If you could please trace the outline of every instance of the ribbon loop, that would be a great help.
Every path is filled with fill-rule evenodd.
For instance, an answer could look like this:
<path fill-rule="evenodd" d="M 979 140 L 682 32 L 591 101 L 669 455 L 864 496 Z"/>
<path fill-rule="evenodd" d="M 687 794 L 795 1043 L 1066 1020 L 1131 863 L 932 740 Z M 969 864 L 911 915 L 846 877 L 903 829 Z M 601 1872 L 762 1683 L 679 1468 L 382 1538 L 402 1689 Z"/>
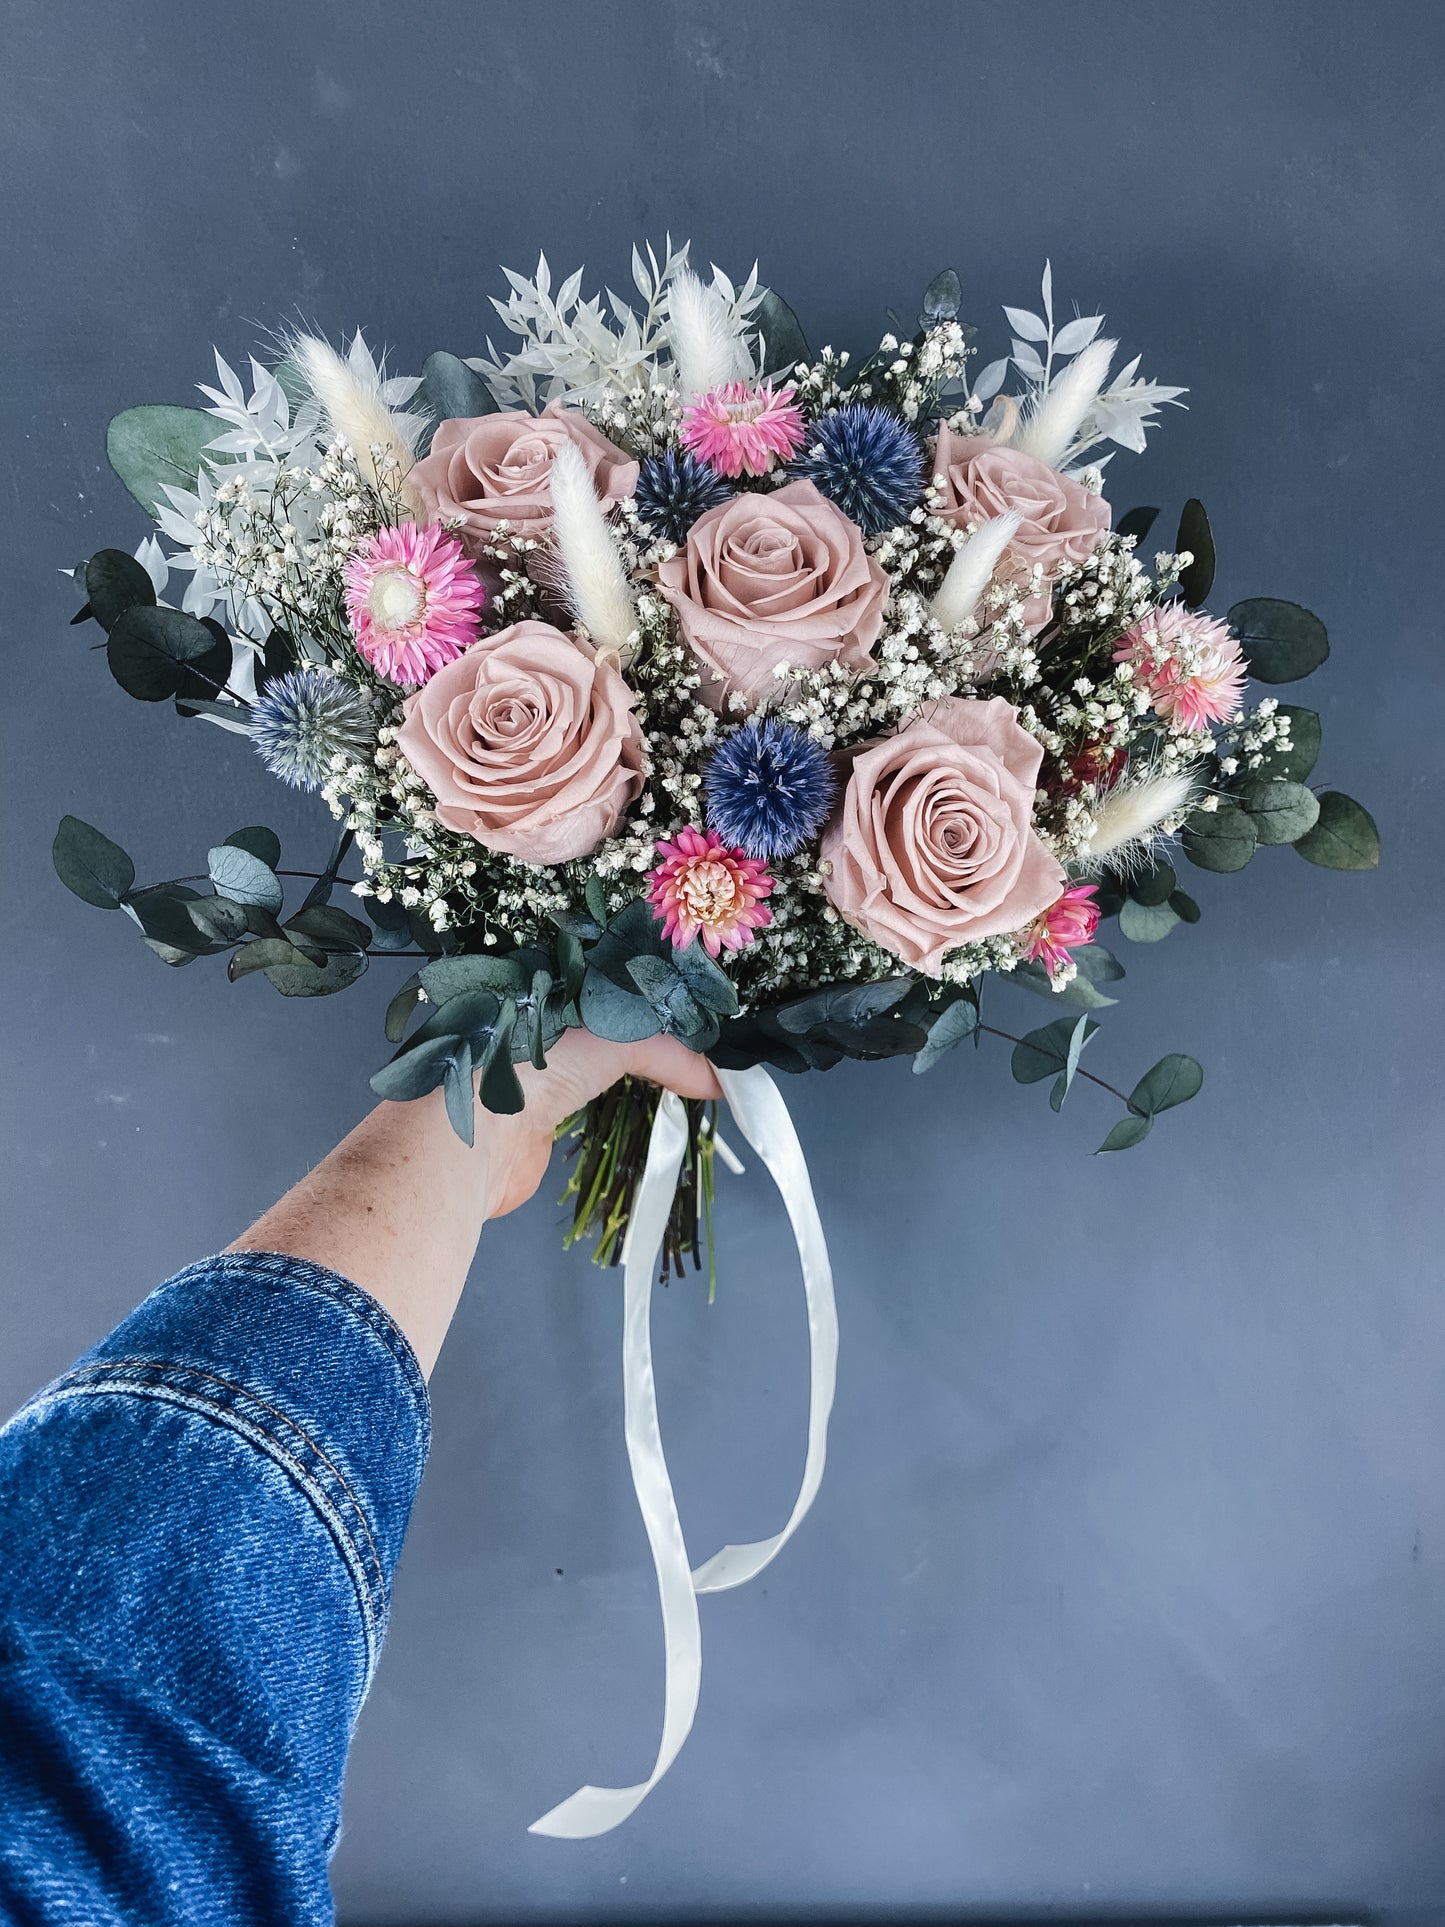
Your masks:
<path fill-rule="evenodd" d="M 827 1425 L 835 1390 L 838 1331 L 830 1262 L 802 1150 L 782 1097 L 764 1069 L 716 1072 L 739 1131 L 767 1165 L 785 1202 L 797 1244 L 808 1312 L 811 1363 L 807 1450 L 799 1493 L 783 1530 L 766 1540 L 725 1547 L 692 1572 L 661 1442 L 650 1339 L 651 1290 L 687 1140 L 686 1110 L 675 1094 L 664 1092 L 654 1120 L 646 1162 L 624 1241 L 624 1422 L 629 1461 L 656 1571 L 664 1629 L 665 1691 L 663 1729 L 655 1765 L 647 1780 L 628 1788 L 583 1787 L 532 1824 L 528 1831 L 557 1838 L 590 1838 L 609 1831 L 627 1819 L 671 1766 L 693 1724 L 701 1686 L 701 1634 L 695 1595 L 739 1586 L 762 1570 L 793 1534 L 815 1498 L 825 1465 Z"/>

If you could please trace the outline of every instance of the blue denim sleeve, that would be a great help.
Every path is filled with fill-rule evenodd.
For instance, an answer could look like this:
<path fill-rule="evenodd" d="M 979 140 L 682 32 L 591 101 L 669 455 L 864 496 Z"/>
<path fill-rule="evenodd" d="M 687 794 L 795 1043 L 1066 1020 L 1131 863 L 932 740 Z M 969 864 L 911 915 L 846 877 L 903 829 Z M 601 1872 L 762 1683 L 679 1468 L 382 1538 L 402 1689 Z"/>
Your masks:
<path fill-rule="evenodd" d="M 0 1920 L 24 1925 L 304 1927 L 334 1919 L 326 1864 L 339 1836 L 341 1783 L 352 1728 L 374 1671 L 385 1628 L 391 1578 L 429 1446 L 429 1406 L 424 1379 L 404 1335 L 377 1302 L 338 1275 L 280 1254 L 236 1253 L 210 1259 L 175 1276 L 0 1430 Z"/>

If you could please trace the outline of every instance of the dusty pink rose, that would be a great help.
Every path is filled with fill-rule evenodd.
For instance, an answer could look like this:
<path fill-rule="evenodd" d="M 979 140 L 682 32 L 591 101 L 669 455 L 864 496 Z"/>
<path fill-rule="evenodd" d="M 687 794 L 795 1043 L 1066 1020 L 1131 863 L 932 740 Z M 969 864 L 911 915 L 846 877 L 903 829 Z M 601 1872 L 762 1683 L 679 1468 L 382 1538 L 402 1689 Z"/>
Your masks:
<path fill-rule="evenodd" d="M 610 505 L 633 494 L 639 466 L 577 411 L 552 401 L 538 416 L 523 410 L 507 410 L 476 418 L 443 421 L 437 428 L 429 453 L 406 476 L 424 505 L 429 520 L 457 520 L 462 541 L 473 552 L 493 535 L 499 522 L 505 520 L 511 534 L 535 539 L 548 533 L 552 517 L 550 478 L 553 455 L 567 441 L 579 448 L 601 500 Z"/>
<path fill-rule="evenodd" d="M 944 422 L 939 431 L 932 473 L 941 479 L 935 514 L 960 529 L 1015 509 L 1023 518 L 999 568 L 999 579 L 1025 581 L 1036 564 L 1043 565 L 1043 591 L 1025 600 L 1027 629 L 1032 635 L 1051 618 L 1051 584 L 1061 564 L 1081 564 L 1092 554 L 1111 525 L 1109 504 L 1034 456 L 995 444 L 989 437 L 956 437 Z"/>
<path fill-rule="evenodd" d="M 490 848 L 532 864 L 551 864 L 586 856 L 611 832 L 642 787 L 642 740 L 630 690 L 618 672 L 586 643 L 537 620 L 524 620 L 480 641 L 440 669 L 407 703 L 396 741 L 408 762 L 434 792 L 438 820 Z"/>
<path fill-rule="evenodd" d="M 778 688 L 774 665 L 786 662 L 795 670 L 814 669 L 834 660 L 855 671 L 867 667 L 881 627 L 889 584 L 883 570 L 865 551 L 862 532 L 809 482 L 795 481 L 771 493 L 743 493 L 701 516 L 690 530 L 685 548 L 658 566 L 659 585 L 676 610 L 683 636 L 702 666 L 701 698 L 719 710 L 734 692 L 752 706 Z"/>
<path fill-rule="evenodd" d="M 951 698 L 940 701 L 898 734 L 855 750 L 842 805 L 820 842 L 827 894 L 844 919 L 881 946 L 924 973 L 937 976 L 946 953 L 968 942 L 1021 929 L 1057 899 L 1065 883 L 1065 872 L 1030 827 L 1042 747 L 1018 725 L 1014 708 L 1001 697 L 985 701 Z"/>

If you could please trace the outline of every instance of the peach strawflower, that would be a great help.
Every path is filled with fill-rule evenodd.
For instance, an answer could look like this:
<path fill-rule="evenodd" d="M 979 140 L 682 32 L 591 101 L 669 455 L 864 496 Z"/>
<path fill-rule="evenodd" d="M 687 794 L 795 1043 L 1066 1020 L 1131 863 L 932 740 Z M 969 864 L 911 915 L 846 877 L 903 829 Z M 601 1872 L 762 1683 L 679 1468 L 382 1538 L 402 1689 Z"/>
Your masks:
<path fill-rule="evenodd" d="M 758 477 L 767 473 L 778 460 L 787 460 L 800 449 L 807 435 L 800 410 L 793 403 L 794 388 L 790 384 L 775 392 L 768 381 L 756 387 L 736 380 L 706 392 L 684 411 L 680 436 L 681 444 L 723 476 L 731 479 L 743 473 Z"/>
<path fill-rule="evenodd" d="M 701 832 L 689 826 L 656 846 L 660 861 L 649 879 L 647 895 L 656 916 L 665 920 L 663 935 L 681 950 L 699 936 L 708 954 L 715 958 L 724 946 L 735 951 L 752 940 L 756 929 L 771 923 L 771 913 L 761 901 L 775 888 L 763 862 L 725 844 L 717 831 Z"/>
<path fill-rule="evenodd" d="M 1114 650 L 1115 663 L 1131 663 L 1157 714 L 1185 728 L 1198 731 L 1214 723 L 1231 721 L 1239 715 L 1247 669 L 1238 643 L 1225 624 L 1206 615 L 1189 611 L 1181 600 L 1167 602 L 1120 638 Z"/>
<path fill-rule="evenodd" d="M 421 527 L 408 521 L 364 539 L 346 563 L 343 574 L 347 610 L 359 652 L 378 673 L 402 687 L 418 687 L 476 640 L 485 591 L 457 539 L 437 526 Z"/>
<path fill-rule="evenodd" d="M 1029 945 L 1024 954 L 1027 961 L 1044 963 L 1052 977 L 1073 962 L 1071 950 L 1093 943 L 1100 919 L 1100 909 L 1095 901 L 1096 885 L 1082 884 L 1071 887 L 1030 925 L 1026 933 Z"/>

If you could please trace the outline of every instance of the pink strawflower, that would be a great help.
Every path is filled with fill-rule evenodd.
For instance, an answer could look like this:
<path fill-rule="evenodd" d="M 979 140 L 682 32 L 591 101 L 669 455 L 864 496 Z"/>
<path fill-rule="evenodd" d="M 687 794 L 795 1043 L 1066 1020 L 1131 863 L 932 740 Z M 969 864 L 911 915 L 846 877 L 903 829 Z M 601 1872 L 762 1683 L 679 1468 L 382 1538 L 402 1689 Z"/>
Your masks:
<path fill-rule="evenodd" d="M 1231 721 L 1240 714 L 1246 667 L 1239 645 L 1225 624 L 1209 616 L 1191 612 L 1178 600 L 1166 603 L 1120 638 L 1114 652 L 1115 663 L 1131 663 L 1157 714 L 1196 732 L 1214 723 Z"/>
<path fill-rule="evenodd" d="M 771 923 L 771 912 L 761 902 L 775 888 L 762 860 L 750 858 L 740 849 L 727 846 L 717 831 L 702 832 L 690 827 L 657 845 L 660 861 L 649 879 L 647 895 L 656 916 L 665 919 L 663 935 L 681 950 L 698 935 L 709 955 L 716 957 L 724 946 L 735 951 L 753 939 L 754 930 Z"/>
<path fill-rule="evenodd" d="M 406 522 L 363 540 L 344 566 L 345 602 L 359 652 L 379 674 L 404 687 L 418 687 L 476 640 L 485 591 L 457 539 L 439 527 Z"/>
<path fill-rule="evenodd" d="M 1029 943 L 1025 953 L 1026 961 L 1044 963 L 1052 976 L 1071 963 L 1073 949 L 1089 945 L 1094 941 L 1100 919 L 1100 909 L 1095 901 L 1096 885 L 1082 884 L 1071 887 L 1030 925 L 1026 933 Z"/>
<path fill-rule="evenodd" d="M 768 381 L 756 387 L 736 380 L 705 393 L 684 411 L 680 438 L 684 447 L 725 477 L 766 475 L 777 460 L 787 460 L 800 449 L 807 435 L 801 413 L 791 400 L 795 392 L 791 384 L 775 392 Z"/>

